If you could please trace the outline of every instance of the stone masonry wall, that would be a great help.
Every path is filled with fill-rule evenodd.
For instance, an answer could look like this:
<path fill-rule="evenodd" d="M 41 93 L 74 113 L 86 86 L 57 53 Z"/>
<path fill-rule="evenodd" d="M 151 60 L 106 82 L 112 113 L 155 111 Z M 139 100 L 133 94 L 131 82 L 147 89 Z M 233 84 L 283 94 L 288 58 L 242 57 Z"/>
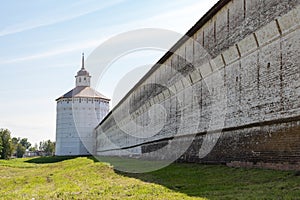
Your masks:
<path fill-rule="evenodd" d="M 97 139 L 96 155 L 119 155 L 144 157 L 148 159 L 170 159 L 175 158 L 179 161 L 209 163 L 225 163 L 231 166 L 252 166 L 280 169 L 300 169 L 300 61 L 299 57 L 300 49 L 300 0 L 222 0 L 188 32 L 187 37 L 183 37 L 145 76 L 126 97 L 122 100 L 96 129 Z"/>

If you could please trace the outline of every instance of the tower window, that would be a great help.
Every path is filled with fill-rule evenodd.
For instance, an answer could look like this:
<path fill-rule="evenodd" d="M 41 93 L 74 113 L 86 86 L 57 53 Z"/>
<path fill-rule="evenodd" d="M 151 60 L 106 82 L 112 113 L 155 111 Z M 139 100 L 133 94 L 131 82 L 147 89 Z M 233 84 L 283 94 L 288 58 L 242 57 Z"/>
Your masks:
<path fill-rule="evenodd" d="M 84 79 L 85 80 L 86 80 L 85 76 Z"/>
<path fill-rule="evenodd" d="M 81 78 L 79 78 L 79 82 L 81 82 Z"/>

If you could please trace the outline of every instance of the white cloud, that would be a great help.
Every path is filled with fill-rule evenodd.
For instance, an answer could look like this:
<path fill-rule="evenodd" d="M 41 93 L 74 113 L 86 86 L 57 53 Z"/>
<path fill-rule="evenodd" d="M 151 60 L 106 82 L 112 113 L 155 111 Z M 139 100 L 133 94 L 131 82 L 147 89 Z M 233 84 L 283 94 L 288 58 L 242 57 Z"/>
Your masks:
<path fill-rule="evenodd" d="M 61 55 L 65 53 L 81 50 L 98 47 L 97 46 L 104 40 L 99 39 L 101 40 L 93 40 L 83 41 L 71 44 L 65 46 L 61 46 L 58 48 L 53 49 L 40 53 L 22 57 L 4 60 L 0 62 L 0 64 L 8 64 L 21 62 L 34 60 L 37 59 L 41 59 L 47 57 L 55 56 L 57 55 Z"/>
<path fill-rule="evenodd" d="M 181 31 L 185 31 L 196 22 L 203 15 L 219 0 L 213 0 L 208 3 L 203 1 L 188 5 L 184 7 L 179 7 L 175 10 L 171 10 L 160 15 L 146 19 L 142 19 L 129 22 L 125 24 L 120 24 L 114 25 L 96 30 L 93 30 L 94 35 L 92 39 L 86 40 L 77 40 L 80 42 L 66 44 L 50 50 L 40 53 L 32 55 L 4 60 L 1 61 L 0 64 L 6 64 L 15 63 L 34 60 L 49 57 L 80 50 L 90 50 L 94 49 L 104 41 L 111 37 L 119 33 L 141 28 L 151 27 L 156 28 L 166 28 L 166 22 L 170 22 L 167 28 L 180 32 Z M 118 0 L 113 3 L 105 5 L 107 6 L 121 2 L 121 0 Z M 102 33 L 102 38 L 98 38 L 100 33 Z M 77 14 L 77 17 L 84 15 L 81 12 L 81 15 Z M 94 11 L 101 8 L 95 8 Z M 72 16 L 68 16 L 69 20 Z M 103 32 L 107 33 L 103 36 Z M 91 9 L 89 12 L 93 12 Z M 63 21 L 63 18 L 59 19 Z M 88 13 L 87 11 L 83 13 Z M 76 16 L 74 14 L 73 18 Z M 65 21 L 67 18 L 65 16 Z"/>
<path fill-rule="evenodd" d="M 17 24 L 12 25 L 0 31 L 0 37 L 29 30 L 32 29 L 44 26 L 52 25 L 58 23 L 65 21 L 71 20 L 97 11 L 107 8 L 120 3 L 124 1 L 125 0 L 116 0 L 114 1 L 108 1 L 105 3 L 99 3 L 93 4 L 89 2 L 85 2 L 85 4 L 83 5 L 90 5 L 92 6 L 83 6 L 82 2 L 81 4 L 76 3 L 71 6 L 72 8 L 72 12 L 68 13 L 63 13 L 61 14 L 59 13 L 55 16 L 48 14 L 48 16 L 44 16 Z M 74 11 L 74 9 L 76 10 L 78 11 Z"/>
<path fill-rule="evenodd" d="M 171 10 L 167 11 L 162 14 L 146 19 L 135 20 L 123 25 L 118 25 L 120 30 L 120 26 L 124 29 L 144 28 L 149 27 L 161 28 L 170 29 L 176 31 L 180 31 L 184 33 L 200 19 L 214 4 L 218 2 L 218 0 L 213 0 L 209 1 L 203 0 L 185 6 L 181 6 L 176 9 Z"/>

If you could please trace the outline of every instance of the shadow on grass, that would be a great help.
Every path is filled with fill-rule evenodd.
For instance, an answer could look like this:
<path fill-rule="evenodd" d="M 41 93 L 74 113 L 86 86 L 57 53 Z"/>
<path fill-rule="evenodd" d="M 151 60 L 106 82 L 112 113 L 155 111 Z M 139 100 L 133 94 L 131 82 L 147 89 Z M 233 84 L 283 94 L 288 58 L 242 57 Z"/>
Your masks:
<path fill-rule="evenodd" d="M 87 156 L 87 158 L 95 162 L 99 162 L 101 161 L 97 158 L 99 157 L 91 156 Z"/>
<path fill-rule="evenodd" d="M 89 158 L 95 162 L 104 162 L 109 164 L 113 166 L 116 171 L 132 173 L 142 173 L 155 171 L 158 169 L 163 168 L 169 165 L 171 163 L 167 161 L 155 161 L 145 160 L 134 158 L 114 156 L 96 156 L 92 157 L 92 156 Z"/>
<path fill-rule="evenodd" d="M 208 193 L 212 193 L 215 190 L 222 190 L 225 184 L 220 184 L 211 185 L 211 183 L 207 182 L 207 178 L 201 175 L 197 169 L 198 167 L 203 168 L 201 166 L 194 164 L 189 164 L 175 163 L 166 167 L 152 172 L 140 173 L 130 173 L 122 171 L 115 169 L 115 173 L 126 177 L 138 179 L 144 182 L 159 184 L 179 193 L 183 193 L 189 196 L 194 197 L 207 198 L 209 199 L 213 197 Z M 219 180 L 215 182 L 221 182 Z"/>
<path fill-rule="evenodd" d="M 45 164 L 61 162 L 66 160 L 73 159 L 77 158 L 79 156 L 42 156 L 44 157 L 40 157 L 34 158 L 26 161 L 24 162 L 30 163 L 41 164 Z"/>
<path fill-rule="evenodd" d="M 99 159 L 102 162 L 107 162 L 114 166 L 115 172 L 120 175 L 141 180 L 145 182 L 154 183 L 164 186 L 174 191 L 183 193 L 189 196 L 206 198 L 211 199 L 259 199 L 257 198 L 274 199 L 278 198 L 287 199 L 291 199 L 296 196 L 300 196 L 300 191 L 298 190 L 300 181 L 300 177 L 291 171 L 280 171 L 260 169 L 230 168 L 223 165 L 211 165 L 184 163 L 175 163 L 155 171 L 144 173 L 127 173 L 131 167 L 131 172 L 140 170 L 142 166 L 154 166 L 157 161 L 143 161 L 141 162 L 131 158 L 104 157 L 91 158 L 97 163 Z"/>

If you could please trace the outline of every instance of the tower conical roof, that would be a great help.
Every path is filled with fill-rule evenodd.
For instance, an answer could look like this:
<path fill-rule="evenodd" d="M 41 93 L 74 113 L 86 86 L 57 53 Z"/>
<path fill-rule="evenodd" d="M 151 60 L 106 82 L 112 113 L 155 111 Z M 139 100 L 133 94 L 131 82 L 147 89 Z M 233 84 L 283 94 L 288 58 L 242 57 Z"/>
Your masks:
<path fill-rule="evenodd" d="M 63 95 L 57 99 L 55 100 L 58 100 L 64 98 L 71 98 L 82 97 L 95 98 L 102 99 L 110 101 L 111 100 L 107 97 L 98 92 L 92 88 L 91 87 L 83 86 L 77 86 L 77 87 L 71 90 Z"/>

